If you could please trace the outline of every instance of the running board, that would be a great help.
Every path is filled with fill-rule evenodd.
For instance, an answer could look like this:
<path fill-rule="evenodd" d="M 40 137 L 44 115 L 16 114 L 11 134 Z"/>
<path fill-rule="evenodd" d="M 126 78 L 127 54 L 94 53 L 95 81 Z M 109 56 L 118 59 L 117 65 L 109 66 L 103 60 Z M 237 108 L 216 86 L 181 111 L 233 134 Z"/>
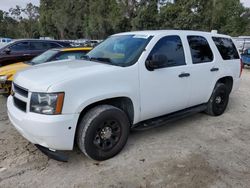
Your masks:
<path fill-rule="evenodd" d="M 167 123 L 168 123 L 190 116 L 190 115 L 204 111 L 207 109 L 207 104 L 204 104 L 189 108 L 176 112 L 166 115 L 151 119 L 141 122 L 137 124 L 133 125 L 131 129 L 134 130 L 138 131 L 141 130 L 146 130 L 157 127 L 165 125 Z"/>
<path fill-rule="evenodd" d="M 68 162 L 68 156 L 67 156 L 62 153 L 57 151 L 53 151 L 47 148 L 37 144 L 34 145 L 42 152 L 42 153 L 46 155 L 50 158 L 61 162 Z"/>

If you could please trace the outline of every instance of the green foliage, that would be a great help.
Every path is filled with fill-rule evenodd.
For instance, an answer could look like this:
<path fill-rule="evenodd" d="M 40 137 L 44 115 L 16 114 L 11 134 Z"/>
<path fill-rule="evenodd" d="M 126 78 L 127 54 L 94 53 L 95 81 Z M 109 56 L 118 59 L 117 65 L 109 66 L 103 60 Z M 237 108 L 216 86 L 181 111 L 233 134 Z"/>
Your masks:
<path fill-rule="evenodd" d="M 175 3 L 169 3 L 165 0 L 74 0 L 40 0 L 40 7 L 38 8 L 30 3 L 24 8 L 17 6 L 11 9 L 7 12 L 0 11 L 0 36 L 17 38 L 47 36 L 59 39 L 70 39 L 85 38 L 102 39 L 114 33 L 135 30 L 166 29 L 177 29 L 198 30 L 209 31 L 215 29 L 222 33 L 234 36 L 243 35 L 250 35 L 250 10 L 243 7 L 239 0 L 175 0 Z"/>
<path fill-rule="evenodd" d="M 145 29 L 148 30 L 157 29 L 158 27 L 158 1 L 156 0 L 151 0 L 145 1 L 147 0 L 142 0 L 139 5 L 139 7 L 137 10 L 137 14 L 135 18 L 134 18 L 132 22 L 133 30 L 141 30 Z"/>
<path fill-rule="evenodd" d="M 162 23 L 161 27 L 162 29 L 169 28 L 181 29 L 196 30 L 210 31 L 213 29 L 215 29 L 222 33 L 234 36 L 241 35 L 244 33 L 250 35 L 250 31 L 247 32 L 247 27 L 249 24 L 249 16 L 247 17 L 241 16 L 246 12 L 250 10 L 243 7 L 241 3 L 237 0 L 182 0 L 176 0 L 176 4 L 167 4 L 160 9 L 160 23 Z"/>

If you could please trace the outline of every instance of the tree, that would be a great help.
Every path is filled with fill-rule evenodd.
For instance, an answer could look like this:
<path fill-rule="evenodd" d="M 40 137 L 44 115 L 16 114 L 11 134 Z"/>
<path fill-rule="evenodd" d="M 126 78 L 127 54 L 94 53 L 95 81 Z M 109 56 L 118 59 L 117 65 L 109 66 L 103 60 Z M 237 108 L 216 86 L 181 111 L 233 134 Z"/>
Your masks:
<path fill-rule="evenodd" d="M 102 39 L 114 33 L 133 30 L 158 29 L 187 29 L 207 31 L 215 29 L 222 33 L 235 36 L 240 35 L 250 35 L 250 10 L 243 7 L 239 0 L 175 0 L 173 4 L 166 0 L 72 0 L 40 0 L 40 8 L 28 3 L 24 8 L 17 6 L 9 10 L 9 12 L 0 11 L 0 35 L 17 38 L 47 36 L 57 39 L 70 39 L 85 38 Z"/>
<path fill-rule="evenodd" d="M 160 9 L 160 18 L 161 28 L 187 29 L 198 30 L 210 31 L 214 29 L 218 30 L 219 32 L 235 36 L 242 34 L 246 30 L 247 24 L 249 21 L 245 18 L 241 16 L 246 10 L 238 0 L 184 0 L 176 0 L 174 4 L 168 3 Z"/>
<path fill-rule="evenodd" d="M 212 26 L 216 29 L 217 29 L 222 33 L 224 33 L 235 36 L 242 34 L 246 29 L 247 23 L 249 23 L 249 21 L 245 19 L 245 18 L 241 16 L 246 10 L 241 3 L 237 0 L 224 0 L 216 1 L 214 0 L 214 5 L 213 10 L 214 8 L 213 20 L 213 24 Z"/>
<path fill-rule="evenodd" d="M 133 19 L 132 24 L 134 30 L 140 30 L 145 29 L 149 30 L 152 29 L 156 29 L 159 27 L 158 20 L 158 1 L 156 0 L 141 0 L 140 3 L 139 8 L 138 8 L 136 17 Z"/>
<path fill-rule="evenodd" d="M 53 13 L 55 8 L 55 0 L 40 0 L 39 15 L 40 13 L 39 23 L 39 27 L 41 36 L 52 37 L 53 39 L 53 37 L 57 38 L 58 36 L 58 31 L 56 27 L 53 19 L 52 18 Z"/>
<path fill-rule="evenodd" d="M 11 8 L 9 11 L 11 18 L 12 19 L 8 18 L 9 13 L 6 17 L 10 23 L 9 24 L 13 23 L 14 22 L 16 23 L 15 28 L 17 29 L 15 29 L 18 36 L 24 38 L 34 38 L 39 37 L 38 22 L 39 15 L 38 11 L 38 7 L 33 5 L 34 4 L 28 3 L 25 8 L 21 8 L 20 6 L 16 6 L 15 8 Z"/>

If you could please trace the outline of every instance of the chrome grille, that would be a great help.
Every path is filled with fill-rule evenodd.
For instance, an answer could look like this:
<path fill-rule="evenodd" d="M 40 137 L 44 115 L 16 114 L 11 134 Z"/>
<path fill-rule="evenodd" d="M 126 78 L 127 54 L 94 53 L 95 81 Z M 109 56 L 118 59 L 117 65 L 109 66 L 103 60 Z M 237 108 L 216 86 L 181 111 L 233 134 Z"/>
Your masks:
<path fill-rule="evenodd" d="M 28 90 L 19 86 L 15 84 L 13 84 L 14 89 L 13 87 L 13 89 L 15 93 L 17 93 L 22 96 L 28 98 Z"/>
<path fill-rule="evenodd" d="M 13 98 L 14 104 L 18 109 L 24 112 L 26 112 L 27 104 L 27 103 L 19 99 L 14 96 Z"/>

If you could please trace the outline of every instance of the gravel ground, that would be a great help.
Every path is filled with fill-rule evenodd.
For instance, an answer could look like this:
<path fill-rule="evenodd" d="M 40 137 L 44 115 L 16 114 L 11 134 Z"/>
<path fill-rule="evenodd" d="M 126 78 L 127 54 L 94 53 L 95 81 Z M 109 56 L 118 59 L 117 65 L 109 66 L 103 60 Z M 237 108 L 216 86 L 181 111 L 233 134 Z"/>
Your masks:
<path fill-rule="evenodd" d="M 217 117 L 211 117 L 201 113 L 175 122 L 165 126 L 147 131 L 139 132 L 135 132 L 130 135 L 127 145 L 120 154 L 112 159 L 102 162 L 96 162 L 87 158 L 76 149 L 72 152 L 68 152 L 70 159 L 68 163 L 62 163 L 49 159 L 23 138 L 12 126 L 8 120 L 6 112 L 6 98 L 0 97 L 0 188 L 15 187 L 94 187 L 108 187 L 112 188 L 119 187 L 186 187 L 184 188 L 207 187 L 250 187 L 250 115 L 250 69 L 245 69 L 242 79 L 240 90 L 231 95 L 228 108 L 224 115 Z"/>

